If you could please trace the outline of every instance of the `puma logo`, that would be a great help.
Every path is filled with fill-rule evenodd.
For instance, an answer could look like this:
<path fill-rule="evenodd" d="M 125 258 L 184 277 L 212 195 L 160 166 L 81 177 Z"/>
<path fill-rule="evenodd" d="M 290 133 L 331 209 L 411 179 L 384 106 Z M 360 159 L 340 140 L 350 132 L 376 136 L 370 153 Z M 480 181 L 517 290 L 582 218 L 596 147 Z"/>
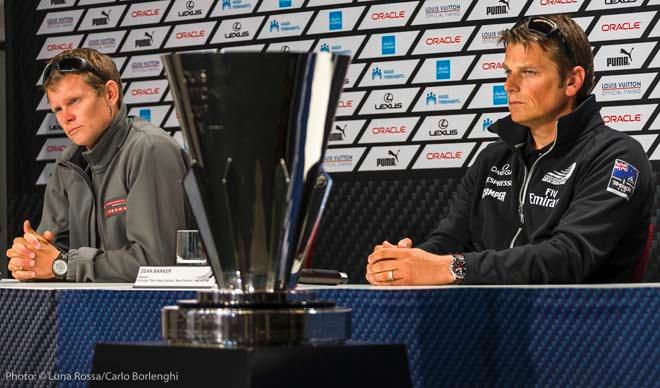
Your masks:
<path fill-rule="evenodd" d="M 392 152 L 394 151 L 388 150 L 388 155 L 389 155 L 395 158 L 395 159 L 397 163 L 399 162 L 398 157 L 399 152 L 400 154 L 400 149 L 399 151 L 398 149 L 396 153 Z"/>
<path fill-rule="evenodd" d="M 631 56 L 633 49 L 634 51 L 634 46 L 633 48 L 631 48 L 630 52 L 628 52 L 624 49 L 622 48 L 620 49 L 620 53 L 625 55 L 628 56 L 629 60 L 632 61 L 632 56 Z"/>

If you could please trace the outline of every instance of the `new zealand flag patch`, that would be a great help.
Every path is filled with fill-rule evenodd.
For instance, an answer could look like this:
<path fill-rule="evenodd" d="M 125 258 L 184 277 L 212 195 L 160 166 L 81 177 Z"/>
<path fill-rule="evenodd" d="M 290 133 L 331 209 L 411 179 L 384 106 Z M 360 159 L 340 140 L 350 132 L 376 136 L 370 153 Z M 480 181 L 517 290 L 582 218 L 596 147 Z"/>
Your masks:
<path fill-rule="evenodd" d="M 629 200 L 633 193 L 638 179 L 638 169 L 631 164 L 619 159 L 616 159 L 614 165 L 608 185 L 607 191 Z"/>

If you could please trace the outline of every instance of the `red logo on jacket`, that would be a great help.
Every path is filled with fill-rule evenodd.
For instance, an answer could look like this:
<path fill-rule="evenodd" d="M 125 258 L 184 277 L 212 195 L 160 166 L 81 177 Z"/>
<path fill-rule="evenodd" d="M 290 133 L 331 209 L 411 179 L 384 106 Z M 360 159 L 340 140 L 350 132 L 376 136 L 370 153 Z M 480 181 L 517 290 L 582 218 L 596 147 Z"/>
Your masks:
<path fill-rule="evenodd" d="M 108 218 L 112 216 L 125 213 L 127 209 L 126 202 L 126 198 L 117 198 L 115 199 L 109 200 L 105 202 L 103 208 L 105 217 Z"/>

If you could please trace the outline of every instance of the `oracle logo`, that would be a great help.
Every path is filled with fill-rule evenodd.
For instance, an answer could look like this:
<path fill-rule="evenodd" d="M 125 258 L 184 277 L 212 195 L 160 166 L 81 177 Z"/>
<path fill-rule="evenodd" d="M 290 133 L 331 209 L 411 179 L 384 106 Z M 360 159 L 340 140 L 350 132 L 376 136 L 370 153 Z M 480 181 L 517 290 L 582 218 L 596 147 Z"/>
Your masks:
<path fill-rule="evenodd" d="M 482 69 L 485 70 L 499 70 L 503 69 L 503 66 L 501 62 L 484 62 L 482 65 Z"/>
<path fill-rule="evenodd" d="M 50 51 L 70 50 L 74 48 L 74 47 L 73 43 L 69 42 L 71 43 L 56 43 L 50 44 L 47 46 L 47 50 Z"/>
<path fill-rule="evenodd" d="M 380 134 L 397 134 L 406 133 L 408 127 L 404 125 L 402 126 L 378 127 L 373 127 L 371 130 L 372 133 L 377 135 Z"/>
<path fill-rule="evenodd" d="M 132 18 L 145 17 L 149 17 L 156 16 L 160 15 L 160 9 L 150 9 L 146 10 L 136 10 L 131 13 Z"/>
<path fill-rule="evenodd" d="M 573 4 L 577 3 L 577 0 L 540 0 L 540 4 L 543 6 L 550 5 Z"/>
<path fill-rule="evenodd" d="M 616 31 L 623 30 L 621 31 L 632 30 L 639 30 L 641 27 L 641 23 L 638 21 L 634 22 L 614 23 L 609 23 L 601 25 L 601 30 L 605 32 L 610 31 Z"/>
<path fill-rule="evenodd" d="M 206 30 L 201 30 L 197 31 L 184 31 L 176 33 L 176 39 L 183 39 L 200 38 L 205 36 Z"/>
<path fill-rule="evenodd" d="M 345 100 L 347 101 L 340 100 L 338 104 L 338 107 L 341 108 L 352 108 L 353 106 L 353 100 Z"/>
<path fill-rule="evenodd" d="M 372 20 L 383 20 L 398 19 L 402 19 L 406 17 L 406 13 L 403 9 L 402 11 L 381 12 L 377 12 L 372 14 L 371 17 Z"/>
<path fill-rule="evenodd" d="M 462 36 L 446 36 L 444 37 L 430 37 L 425 40 L 426 45 L 431 45 L 452 44 L 460 44 L 462 40 Z"/>
<path fill-rule="evenodd" d="M 426 159 L 429 160 L 439 160 L 456 159 L 460 159 L 464 156 L 462 151 L 451 152 L 453 151 L 448 151 L 446 152 L 430 152 L 426 153 Z"/>
<path fill-rule="evenodd" d="M 637 113 L 635 114 L 627 114 L 619 115 L 615 114 L 602 116 L 604 123 L 621 123 L 642 122 L 642 113 Z"/>
<path fill-rule="evenodd" d="M 47 146 L 47 152 L 62 152 L 68 146 L 66 145 L 51 145 Z"/>
<path fill-rule="evenodd" d="M 154 88 L 134 89 L 131 91 L 131 95 L 133 96 L 148 95 L 155 95 L 159 94 L 161 90 L 159 86 Z"/>

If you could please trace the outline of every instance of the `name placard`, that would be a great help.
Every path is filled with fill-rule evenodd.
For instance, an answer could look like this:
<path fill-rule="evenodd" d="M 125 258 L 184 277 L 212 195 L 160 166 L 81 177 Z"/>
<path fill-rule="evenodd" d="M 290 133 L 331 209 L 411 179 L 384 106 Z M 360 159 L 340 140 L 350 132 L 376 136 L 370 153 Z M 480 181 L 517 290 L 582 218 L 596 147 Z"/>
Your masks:
<path fill-rule="evenodd" d="M 135 288 L 212 288 L 217 286 L 210 266 L 142 266 L 139 270 L 136 280 L 133 286 Z"/>

